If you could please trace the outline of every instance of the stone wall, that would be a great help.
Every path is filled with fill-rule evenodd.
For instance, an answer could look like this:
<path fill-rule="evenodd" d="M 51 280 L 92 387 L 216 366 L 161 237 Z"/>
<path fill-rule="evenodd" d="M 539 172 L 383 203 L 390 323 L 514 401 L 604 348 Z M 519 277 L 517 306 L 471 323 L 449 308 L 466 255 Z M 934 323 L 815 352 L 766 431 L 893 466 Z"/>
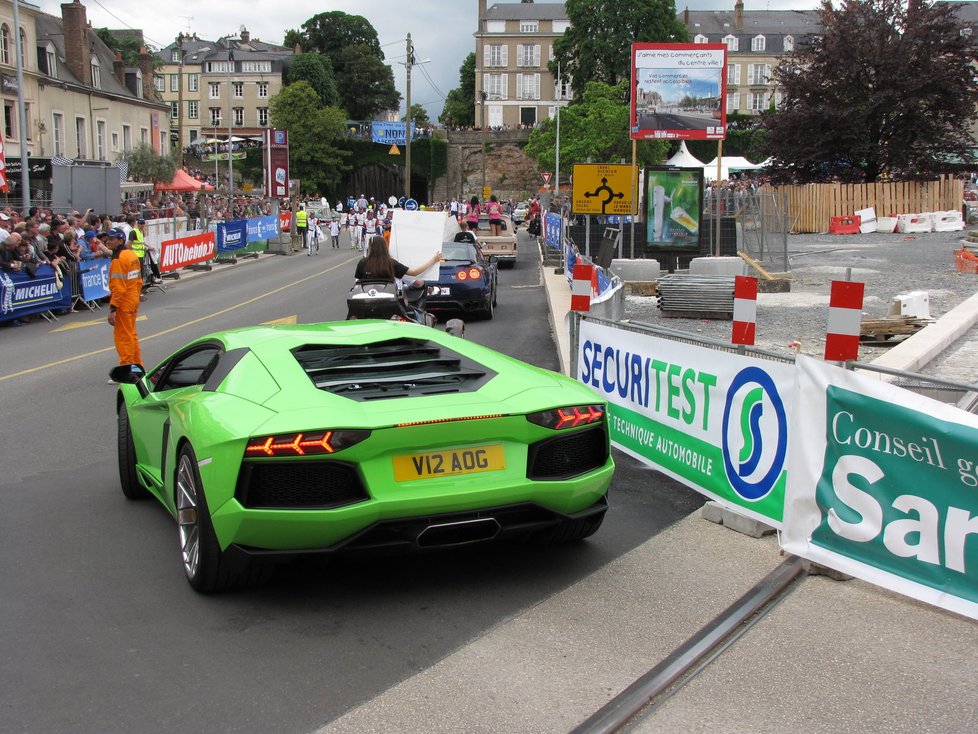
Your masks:
<path fill-rule="evenodd" d="M 524 199 L 537 192 L 542 182 L 535 163 L 524 155 L 523 148 L 529 137 L 529 130 L 504 130 L 480 132 L 451 132 L 448 137 L 448 175 L 436 180 L 432 197 L 437 201 L 449 199 L 453 196 L 467 199 L 474 195 L 481 197 L 483 182 L 483 134 L 485 138 L 485 182 L 500 199 Z"/>

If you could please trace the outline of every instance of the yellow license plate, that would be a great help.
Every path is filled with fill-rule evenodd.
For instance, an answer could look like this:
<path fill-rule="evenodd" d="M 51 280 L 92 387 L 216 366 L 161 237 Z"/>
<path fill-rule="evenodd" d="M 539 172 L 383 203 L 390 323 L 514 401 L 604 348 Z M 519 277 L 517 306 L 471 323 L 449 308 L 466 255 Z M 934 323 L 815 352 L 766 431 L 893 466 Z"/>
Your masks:
<path fill-rule="evenodd" d="M 396 481 L 406 481 L 501 470 L 506 468 L 503 445 L 488 445 L 414 454 L 400 455 L 393 458 L 394 477 Z"/>

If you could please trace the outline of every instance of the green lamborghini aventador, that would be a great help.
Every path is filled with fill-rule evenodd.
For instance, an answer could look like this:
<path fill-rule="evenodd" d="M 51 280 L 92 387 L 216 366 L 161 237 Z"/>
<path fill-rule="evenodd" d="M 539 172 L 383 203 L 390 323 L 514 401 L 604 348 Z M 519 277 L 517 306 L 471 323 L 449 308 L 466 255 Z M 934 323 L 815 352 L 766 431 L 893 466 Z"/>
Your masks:
<path fill-rule="evenodd" d="M 425 549 L 521 536 L 543 543 L 586 538 L 600 527 L 606 508 L 606 494 L 614 470 L 603 403 L 584 385 L 432 328 L 390 321 L 348 321 L 294 326 L 258 326 L 217 333 L 192 342 L 146 373 L 134 366 L 116 368 L 120 479 L 124 495 L 132 499 L 156 496 L 176 519 L 184 572 L 193 588 L 206 593 L 258 581 L 277 560 L 301 554 L 323 554 L 371 549 Z"/>

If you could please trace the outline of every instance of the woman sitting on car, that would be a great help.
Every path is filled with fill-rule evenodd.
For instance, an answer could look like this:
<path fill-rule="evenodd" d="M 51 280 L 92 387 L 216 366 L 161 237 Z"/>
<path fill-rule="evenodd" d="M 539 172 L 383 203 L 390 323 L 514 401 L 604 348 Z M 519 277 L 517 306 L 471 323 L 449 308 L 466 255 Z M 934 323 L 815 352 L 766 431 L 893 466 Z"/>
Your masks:
<path fill-rule="evenodd" d="M 370 238 L 367 249 L 366 256 L 357 263 L 355 277 L 357 281 L 372 280 L 380 280 L 398 282 L 406 276 L 418 276 L 440 261 L 442 254 L 439 250 L 424 264 L 412 267 L 407 266 L 394 259 L 390 256 L 387 243 L 383 237 L 378 235 Z M 415 280 L 415 286 L 420 286 L 424 282 L 420 280 Z"/>

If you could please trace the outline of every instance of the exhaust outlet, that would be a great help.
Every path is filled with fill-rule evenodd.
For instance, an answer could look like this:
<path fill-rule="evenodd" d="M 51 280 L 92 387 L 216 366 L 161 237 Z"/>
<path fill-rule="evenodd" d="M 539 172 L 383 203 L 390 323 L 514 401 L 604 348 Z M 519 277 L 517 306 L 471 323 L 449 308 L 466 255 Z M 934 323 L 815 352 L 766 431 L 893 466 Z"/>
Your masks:
<path fill-rule="evenodd" d="M 496 518 L 480 518 L 477 519 L 431 525 L 424 529 L 418 536 L 417 540 L 418 546 L 423 548 L 453 546 L 486 541 L 494 539 L 500 531 L 501 527 Z"/>

